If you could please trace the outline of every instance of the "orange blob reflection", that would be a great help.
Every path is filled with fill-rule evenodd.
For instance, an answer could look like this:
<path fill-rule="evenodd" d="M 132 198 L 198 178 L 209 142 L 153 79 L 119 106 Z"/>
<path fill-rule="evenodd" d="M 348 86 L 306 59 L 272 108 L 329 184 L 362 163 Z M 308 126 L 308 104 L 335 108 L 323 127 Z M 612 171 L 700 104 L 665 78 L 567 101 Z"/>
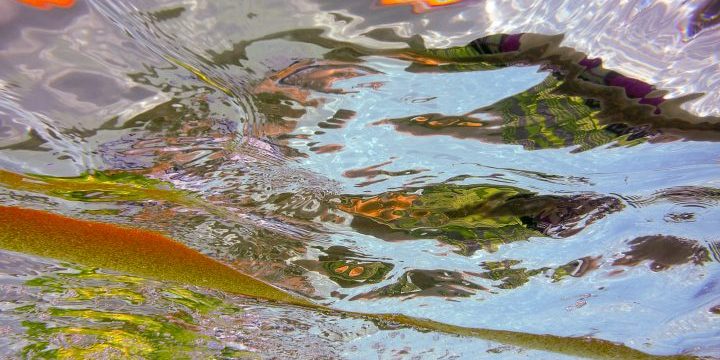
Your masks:
<path fill-rule="evenodd" d="M 360 266 L 353 268 L 348 274 L 349 277 L 356 277 L 360 275 L 364 272 L 364 267 Z"/>
<path fill-rule="evenodd" d="M 429 10 L 434 7 L 446 6 L 462 2 L 464 0 L 380 0 L 379 3 L 382 6 L 410 5 L 413 7 L 413 13 L 421 13 Z"/>
<path fill-rule="evenodd" d="M 417 195 L 390 194 L 383 196 L 378 196 L 363 200 L 359 198 L 350 198 L 350 205 L 339 205 L 338 208 L 348 213 L 362 215 L 371 218 L 378 219 L 382 221 L 392 221 L 401 218 L 403 211 L 411 207 L 413 203 L 418 197 Z"/>
<path fill-rule="evenodd" d="M 75 0 L 18 0 L 20 3 L 40 9 L 45 10 L 49 10 L 54 7 L 58 7 L 67 8 L 74 6 Z"/>

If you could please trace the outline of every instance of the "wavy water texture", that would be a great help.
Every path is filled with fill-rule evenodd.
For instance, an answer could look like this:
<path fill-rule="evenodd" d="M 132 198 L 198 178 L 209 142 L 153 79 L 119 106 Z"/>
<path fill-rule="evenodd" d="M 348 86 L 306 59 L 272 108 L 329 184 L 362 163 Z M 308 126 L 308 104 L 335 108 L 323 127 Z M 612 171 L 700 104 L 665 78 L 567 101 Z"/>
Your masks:
<path fill-rule="evenodd" d="M 605 341 L 587 338 L 571 338 L 472 328 L 465 328 L 401 315 L 337 312 L 271 286 L 232 269 L 158 234 L 99 223 L 84 222 L 34 210 L 0 206 L 0 247 L 7 249 L 142 275 L 151 278 L 207 287 L 253 298 L 306 308 L 330 315 L 344 315 L 379 322 L 387 322 L 389 326 L 407 326 L 423 331 L 438 331 L 446 334 L 484 339 L 534 349 L 572 355 L 580 354 L 593 358 L 604 358 L 617 355 L 624 357 L 648 358 L 653 356 Z M 124 321 L 130 333 L 95 331 L 75 328 L 49 327 L 41 322 L 23 320 L 22 325 L 27 328 L 31 343 L 22 349 L 25 356 L 47 355 L 65 357 L 85 356 L 111 349 L 129 354 L 138 351 L 128 344 L 123 344 L 123 337 L 135 337 L 141 351 L 157 356 L 161 354 L 176 356 L 191 343 L 192 333 L 153 317 L 99 311 L 95 309 L 65 309 L 52 307 L 48 311 L 50 317 L 74 317 L 102 322 Z M 94 335 L 106 341 L 88 348 L 87 344 L 78 346 L 79 339 L 71 340 L 72 345 L 58 351 L 42 339 L 58 334 Z M 162 334 L 172 339 L 181 348 L 171 349 L 162 348 L 167 344 L 153 339 L 153 334 Z M 30 283 L 43 286 L 50 285 L 54 279 L 38 278 Z M 179 289 L 174 292 L 180 296 L 184 294 L 201 298 L 201 295 Z M 125 292 L 118 295 L 137 295 L 131 302 L 143 302 L 142 295 Z M 157 349 L 152 349 L 152 344 L 141 344 L 146 339 L 162 345 Z M 29 307 L 20 307 L 22 312 L 35 310 L 33 305 Z M 79 296 L 96 297 L 86 291 Z M 222 302 L 210 300 L 211 306 Z M 61 288 L 54 291 L 62 292 L 62 285 L 52 284 Z M 11 220 L 20 226 L 11 226 Z M 670 357 L 680 359 L 687 357 Z"/>
<path fill-rule="evenodd" d="M 288 356 L 330 358 L 380 356 L 391 354 L 401 356 L 424 356 L 428 354 L 444 354 L 459 356 L 470 352 L 463 338 L 441 336 L 443 341 L 430 346 L 419 345 L 432 340 L 432 335 L 409 329 L 391 329 L 368 321 L 339 318 L 296 308 L 284 308 L 202 288 L 173 285 L 124 274 L 61 263 L 45 259 L 3 251 L 0 255 L 3 284 L 1 302 L 6 309 L 1 316 L 7 336 L 0 340 L 2 356 L 82 358 L 93 357 L 117 358 L 128 357 L 147 357 L 268 358 Z M 562 355 L 526 350 L 488 342 L 487 351 L 495 353 L 501 358 L 534 357 L 562 357 Z M 396 339 L 395 344 L 385 344 L 382 339 Z M 23 328 L 28 335 L 19 335 Z"/>
<path fill-rule="evenodd" d="M 719 61 L 716 45 L 720 38 L 717 28 L 717 1 L 647 0 L 621 0 L 594 2 L 519 0 L 508 1 L 479 0 L 466 2 L 460 6 L 452 6 L 417 17 L 405 8 L 391 9 L 378 16 L 364 2 L 354 3 L 321 1 L 322 9 L 332 14 L 336 12 L 348 17 L 346 22 L 336 25 L 331 14 L 315 14 L 317 25 L 331 27 L 330 36 L 339 39 L 369 36 L 372 30 L 384 26 L 391 27 L 404 36 L 421 35 L 431 47 L 443 47 L 461 45 L 482 36 L 498 33 L 528 32 L 550 35 L 565 34 L 563 44 L 594 57 L 601 57 L 611 69 L 625 71 L 632 76 L 656 85 L 669 92 L 671 98 L 691 96 L 691 100 L 683 107 L 700 116 L 718 115 L 717 103 L 720 98 L 717 85 L 720 80 Z M 314 2 L 308 1 L 304 8 L 311 9 Z M 699 99 L 694 94 L 704 94 Z"/>
<path fill-rule="evenodd" d="M 720 146 L 717 1 L 508 1 L 410 2 L 298 0 L 282 1 L 89 0 L 43 11 L 14 1 L 0 2 L 0 200 L 3 248 L 52 258 L 0 252 L 0 288 L 3 311 L 0 316 L 0 356 L 52 357 L 83 356 L 253 358 L 570 358 L 581 357 L 720 356 L 719 276 Z M 240 297 L 255 294 L 241 284 L 248 276 L 280 298 L 321 305 L 322 311 Z M 145 257 L 135 251 L 154 248 Z"/>

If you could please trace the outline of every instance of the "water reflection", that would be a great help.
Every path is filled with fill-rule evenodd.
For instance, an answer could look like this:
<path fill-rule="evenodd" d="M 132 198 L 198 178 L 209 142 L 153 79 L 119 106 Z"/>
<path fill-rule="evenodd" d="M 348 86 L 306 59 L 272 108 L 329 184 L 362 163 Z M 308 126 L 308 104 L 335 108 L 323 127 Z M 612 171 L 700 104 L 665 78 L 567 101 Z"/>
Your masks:
<path fill-rule="evenodd" d="M 356 253 L 349 249 L 341 246 L 332 246 L 322 251 L 326 254 L 319 256 L 318 261 L 301 260 L 295 262 L 311 271 L 321 271 L 329 278 L 343 287 L 351 287 L 380 282 L 384 280 L 389 272 L 393 269 L 394 265 L 391 263 L 379 261 L 368 261 L 367 256 Z"/>
<path fill-rule="evenodd" d="M 420 347 L 421 333 L 407 329 L 384 330 L 368 321 L 342 319 L 292 308 L 281 308 L 240 297 L 202 289 L 168 284 L 127 275 L 68 265 L 7 252 L 0 252 L 3 286 L 0 291 L 2 305 L 6 309 L 1 316 L 5 336 L 0 340 L 2 356 L 87 358 L 92 357 L 151 357 L 155 356 L 245 358 L 285 356 L 289 354 L 324 358 L 381 354 L 385 351 L 401 351 L 406 355 L 450 351 L 459 355 L 464 353 L 462 342 L 452 337 L 442 338 L 450 342 Z M 386 342 L 386 337 L 396 338 L 395 345 Z M 382 351 L 374 345 L 385 341 Z M 490 342 L 489 349 L 498 345 Z"/>
<path fill-rule="evenodd" d="M 497 251 L 499 245 L 527 239 L 534 236 L 568 237 L 581 231 L 586 226 L 612 213 L 622 209 L 622 205 L 616 198 L 585 195 L 570 197 L 539 195 L 522 189 L 504 186 L 473 185 L 469 186 L 439 185 L 417 189 L 408 189 L 403 192 L 393 192 L 370 197 L 344 196 L 339 209 L 354 215 L 375 221 L 377 227 L 403 231 L 412 238 L 436 237 L 441 240 L 457 246 L 460 254 L 471 255 L 479 249 Z M 362 225 L 353 227 L 359 232 L 372 226 L 367 223 L 357 222 Z M 371 233 L 383 238 L 381 229 Z"/>
<path fill-rule="evenodd" d="M 474 294 L 479 290 L 487 290 L 486 288 L 468 281 L 464 279 L 462 274 L 456 272 L 440 270 L 411 270 L 401 275 L 397 282 L 387 286 L 376 289 L 371 292 L 356 296 L 350 300 L 363 299 L 372 299 L 380 297 L 406 297 L 429 296 L 438 296 L 446 298 L 463 297 L 467 297 Z"/>
<path fill-rule="evenodd" d="M 421 13 L 429 10 L 435 7 L 449 6 L 450 5 L 462 2 L 462 0 L 380 0 L 379 3 L 382 6 L 411 5 L 414 13 Z"/>
<path fill-rule="evenodd" d="M 651 261 L 649 265 L 653 271 L 659 271 L 666 270 L 672 266 L 687 263 L 701 264 L 710 260 L 707 249 L 696 241 L 669 236 L 655 235 L 657 236 L 649 236 L 639 237 L 628 242 L 631 249 L 624 253 L 622 257 L 614 261 L 613 265 L 633 266 L 647 260 Z"/>
<path fill-rule="evenodd" d="M 685 30 L 686 39 L 689 40 L 695 37 L 703 30 L 717 25 L 720 21 L 720 3 L 716 0 L 708 0 L 697 7 L 692 13 Z"/>
<path fill-rule="evenodd" d="M 140 1 L 129 2 L 93 1 L 47 12 L 1 3 L 0 20 L 4 67 L 0 72 L 0 203 L 38 208 L 78 217 L 157 230 L 249 274 L 342 309 L 410 314 L 454 324 L 608 339 L 656 354 L 717 354 L 713 329 L 717 324 L 717 158 L 717 111 L 713 57 L 707 55 L 716 36 L 713 1 L 690 7 L 667 2 L 595 5 L 521 3 L 461 2 L 418 15 L 405 6 L 382 7 L 375 1 L 210 2 Z M 141 286 L 92 269 L 82 280 L 44 269 L 35 286 L 63 292 L 62 303 L 45 306 L 44 294 L 24 302 L 38 308 L 16 311 L 2 319 L 13 326 L 12 338 L 30 357 L 65 351 L 76 355 L 186 353 L 199 356 L 355 357 L 441 353 L 471 357 L 488 349 L 510 358 L 539 355 L 432 333 L 426 336 L 406 329 L 380 330 L 383 324 L 335 319 L 290 308 L 275 308 L 201 289 L 190 289 L 137 279 Z M 685 46 L 674 51 L 665 21 L 684 15 L 689 20 Z M 635 31 L 621 40 L 592 14 L 607 14 L 607 27 L 625 20 Z M 586 24 L 562 27 L 565 38 L 551 27 L 592 16 Z M 434 336 L 442 337 L 448 346 L 418 344 Z M 658 36 L 650 36 L 654 19 L 664 19 Z M 357 345 L 340 346 L 349 338 Z"/>
<path fill-rule="evenodd" d="M 603 125 L 599 120 L 600 108 L 599 103 L 593 99 L 558 95 L 557 90 L 562 83 L 552 77 L 548 77 L 543 83 L 527 91 L 484 108 L 477 109 L 460 116 L 445 116 L 441 114 L 426 114 L 397 119 L 382 120 L 375 124 L 393 124 L 398 131 L 418 135 L 448 135 L 462 139 L 469 138 L 498 143 L 519 144 L 529 150 L 575 146 L 575 151 L 583 151 L 612 142 L 623 145 L 636 145 L 659 132 L 640 127 L 619 123 Z"/>

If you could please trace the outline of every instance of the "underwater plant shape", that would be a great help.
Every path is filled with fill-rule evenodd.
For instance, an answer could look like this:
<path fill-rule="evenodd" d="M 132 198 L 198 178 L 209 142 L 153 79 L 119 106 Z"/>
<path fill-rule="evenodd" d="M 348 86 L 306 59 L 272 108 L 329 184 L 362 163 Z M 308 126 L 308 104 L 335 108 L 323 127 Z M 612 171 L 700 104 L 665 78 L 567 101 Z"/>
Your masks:
<path fill-rule="evenodd" d="M 350 300 L 365 299 L 372 299 L 382 297 L 406 297 L 408 298 L 426 296 L 435 296 L 447 298 L 458 297 L 468 297 L 480 290 L 488 290 L 482 286 L 476 284 L 464 279 L 463 274 L 458 272 L 442 270 L 410 270 L 401 275 L 396 282 L 391 284 L 354 297 Z"/>
<path fill-rule="evenodd" d="M 521 286 L 528 282 L 530 277 L 534 276 L 548 270 L 548 268 L 533 269 L 529 270 L 525 268 L 512 268 L 516 265 L 520 263 L 520 261 L 514 260 L 503 260 L 505 261 L 483 262 L 482 267 L 488 271 L 478 274 L 479 277 L 502 282 L 496 287 L 503 289 L 513 289 Z"/>
<path fill-rule="evenodd" d="M 602 256 L 586 256 L 567 263 L 554 269 L 552 276 L 552 281 L 556 282 L 560 281 L 567 276 L 578 277 L 582 277 L 587 273 L 596 269 L 599 268 Z"/>
<path fill-rule="evenodd" d="M 0 185 L 12 190 L 33 192 L 61 198 L 65 200 L 87 202 L 154 201 L 167 202 L 193 209 L 203 210 L 210 214 L 228 219 L 237 219 L 237 215 L 227 209 L 205 200 L 190 192 L 174 188 L 172 184 L 137 174 L 125 172 L 114 173 L 98 171 L 83 174 L 73 177 L 58 177 L 45 175 L 27 174 L 19 174 L 0 169 Z"/>
<path fill-rule="evenodd" d="M 0 248 L 121 271 L 157 279 L 199 286 L 311 309 L 329 314 L 344 315 L 390 324 L 477 338 L 541 350 L 591 358 L 676 359 L 689 359 L 694 357 L 684 356 L 654 356 L 611 342 L 597 339 L 564 337 L 523 333 L 511 331 L 461 327 L 424 319 L 392 314 L 366 314 L 331 309 L 291 294 L 243 274 L 225 265 L 156 233 L 107 224 L 78 220 L 37 210 L 0 206 Z M 106 314 L 75 310 L 56 310 L 57 314 L 97 316 L 103 319 L 121 319 L 123 314 Z M 43 331 L 44 324 L 35 325 L 27 323 L 26 327 L 35 332 Z M 47 354 L 54 358 L 60 354 Z"/>
<path fill-rule="evenodd" d="M 161 355 L 165 358 L 170 358 L 181 349 L 190 350 L 198 336 L 190 330 L 185 329 L 180 325 L 165 321 L 161 317 L 101 311 L 86 309 L 72 309 L 50 308 L 49 313 L 53 317 L 75 318 L 87 324 L 78 326 L 56 327 L 47 327 L 40 323 L 23 322 L 28 331 L 30 336 L 49 336 L 57 334 L 90 336 L 99 339 L 96 343 L 87 347 L 70 347 L 56 350 L 58 358 L 84 358 L 91 354 L 97 354 L 108 348 L 120 350 L 125 357 L 129 356 L 152 353 L 156 356 Z M 177 342 L 176 348 L 167 348 L 156 345 L 163 336 L 171 338 Z M 99 329 L 92 323 L 115 323 L 121 325 L 114 329 Z"/>

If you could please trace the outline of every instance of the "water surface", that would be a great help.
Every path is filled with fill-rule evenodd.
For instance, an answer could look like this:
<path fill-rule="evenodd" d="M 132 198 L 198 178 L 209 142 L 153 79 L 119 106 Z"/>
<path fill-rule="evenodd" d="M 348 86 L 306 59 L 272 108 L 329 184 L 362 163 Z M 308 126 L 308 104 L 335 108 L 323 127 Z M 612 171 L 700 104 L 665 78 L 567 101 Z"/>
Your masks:
<path fill-rule="evenodd" d="M 609 340 L 651 354 L 720 357 L 720 278 L 718 226 L 720 217 L 718 24 L 717 1 L 623 1 L 611 2 L 465 1 L 443 6 L 385 6 L 379 1 L 84 1 L 45 10 L 5 0 L 0 9 L 0 205 L 46 210 L 73 217 L 155 230 L 243 272 L 334 309 L 378 313 L 398 313 L 461 326 Z M 351 358 L 559 358 L 563 356 L 493 342 L 401 328 L 252 300 L 234 295 L 4 251 L 0 254 L 1 356 L 137 356 Z M 519 50 L 502 41 L 495 34 L 517 35 Z M 480 37 L 486 47 L 463 48 Z M 478 49 L 487 53 L 470 58 L 461 56 Z"/>

